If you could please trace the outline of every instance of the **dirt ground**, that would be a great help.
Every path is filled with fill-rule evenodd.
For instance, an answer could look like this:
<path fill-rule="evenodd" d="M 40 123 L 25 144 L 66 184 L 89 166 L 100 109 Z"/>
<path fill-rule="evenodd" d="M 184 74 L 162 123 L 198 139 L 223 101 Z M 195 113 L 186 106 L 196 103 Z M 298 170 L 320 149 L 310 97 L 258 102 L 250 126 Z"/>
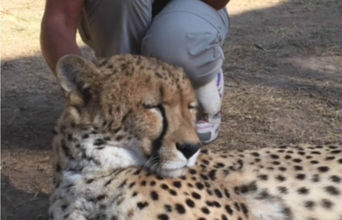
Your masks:
<path fill-rule="evenodd" d="M 230 34 L 224 47 L 226 58 L 223 68 L 225 77 L 225 95 L 224 99 L 222 131 L 218 140 L 208 147 L 231 148 L 258 148 L 270 145 L 296 143 L 311 143 L 340 142 L 341 132 L 339 125 L 341 121 L 341 38 L 341 0 L 265 0 L 261 1 L 249 0 L 232 0 L 228 7 L 231 17 Z M 1 117 L 2 154 L 1 175 L 1 202 L 2 206 L 1 219 L 6 220 L 47 219 L 48 195 L 51 191 L 50 145 L 52 128 L 63 106 L 63 102 L 59 88 L 54 77 L 47 68 L 40 53 L 39 42 L 39 30 L 44 4 L 43 0 L 13 0 L 2 2 L 1 15 L 1 62 Z"/>

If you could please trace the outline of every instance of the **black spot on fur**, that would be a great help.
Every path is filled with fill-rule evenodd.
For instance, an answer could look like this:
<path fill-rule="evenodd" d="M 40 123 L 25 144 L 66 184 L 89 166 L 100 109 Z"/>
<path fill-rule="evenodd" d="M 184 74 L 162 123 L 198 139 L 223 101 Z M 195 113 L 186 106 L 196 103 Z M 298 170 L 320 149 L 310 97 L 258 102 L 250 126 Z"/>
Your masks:
<path fill-rule="evenodd" d="M 184 214 L 186 211 L 183 205 L 178 203 L 176 203 L 175 206 L 175 208 L 179 214 Z"/>
<path fill-rule="evenodd" d="M 267 167 L 268 170 L 274 170 L 274 168 L 272 167 Z"/>
<path fill-rule="evenodd" d="M 162 185 L 161 183 L 161 188 L 165 190 L 168 190 L 169 189 L 168 185 L 167 185 L 163 183 Z"/>
<path fill-rule="evenodd" d="M 303 170 L 304 169 L 300 166 L 296 165 L 295 167 L 294 165 L 294 169 L 297 171 Z"/>
<path fill-rule="evenodd" d="M 201 153 L 206 154 L 208 153 L 208 150 L 207 149 L 203 149 L 202 148 Z"/>
<path fill-rule="evenodd" d="M 215 180 L 216 178 L 216 170 L 211 170 L 209 173 L 209 177 L 211 180 Z"/>
<path fill-rule="evenodd" d="M 153 200 L 158 200 L 159 197 L 157 193 L 158 192 L 152 191 L 151 190 L 150 195 Z"/>
<path fill-rule="evenodd" d="M 104 194 L 100 194 L 102 195 L 98 195 L 96 198 L 97 201 L 101 201 L 101 200 L 105 199 L 106 195 Z"/>
<path fill-rule="evenodd" d="M 137 183 L 133 182 L 129 184 L 129 188 L 131 188 Z"/>
<path fill-rule="evenodd" d="M 225 209 L 229 215 L 232 215 L 233 213 L 233 209 L 229 206 L 231 205 L 225 205 Z"/>
<path fill-rule="evenodd" d="M 279 159 L 279 156 L 274 154 L 272 154 L 269 156 L 273 159 Z"/>
<path fill-rule="evenodd" d="M 210 179 L 208 177 L 203 174 L 200 175 L 202 179 L 206 180 Z"/>
<path fill-rule="evenodd" d="M 253 152 L 250 154 L 256 157 L 259 157 L 261 155 L 257 152 Z"/>
<path fill-rule="evenodd" d="M 87 179 L 86 182 L 86 184 L 89 184 L 93 182 L 95 180 L 91 178 L 92 179 Z"/>
<path fill-rule="evenodd" d="M 292 213 L 290 209 L 286 207 L 284 208 L 283 208 L 282 212 L 287 218 L 285 219 L 292 219 Z"/>
<path fill-rule="evenodd" d="M 123 135 L 118 135 L 116 136 L 115 137 L 116 142 L 117 141 L 121 141 L 124 137 Z"/>
<path fill-rule="evenodd" d="M 132 174 L 135 175 L 139 175 L 142 170 L 143 169 L 139 169 L 137 170 Z"/>
<path fill-rule="evenodd" d="M 317 168 L 318 171 L 323 173 L 329 171 L 329 167 L 325 166 L 321 166 Z"/>
<path fill-rule="evenodd" d="M 272 164 L 275 165 L 280 165 L 280 162 L 278 161 L 273 161 Z"/>
<path fill-rule="evenodd" d="M 196 170 L 192 169 L 189 169 L 190 174 L 196 174 Z"/>
<path fill-rule="evenodd" d="M 318 174 L 314 174 L 312 177 L 312 182 L 319 182 L 320 180 L 320 176 Z"/>
<path fill-rule="evenodd" d="M 336 183 L 340 183 L 341 179 L 339 176 L 334 175 L 330 177 L 330 180 Z"/>
<path fill-rule="evenodd" d="M 164 178 L 163 177 L 158 175 L 158 176 L 155 177 L 159 180 L 163 180 Z"/>
<path fill-rule="evenodd" d="M 207 165 L 209 165 L 209 161 L 205 159 L 203 159 L 202 162 Z"/>
<path fill-rule="evenodd" d="M 303 155 L 302 156 L 306 154 L 304 151 L 299 151 L 297 152 L 299 155 Z"/>
<path fill-rule="evenodd" d="M 340 195 L 340 192 L 336 187 L 332 186 L 328 186 L 326 187 L 325 188 L 325 189 L 329 194 L 333 195 L 337 196 L 335 195 Z"/>
<path fill-rule="evenodd" d="M 304 175 L 306 174 L 298 174 L 297 173 L 296 178 L 300 180 L 304 180 L 306 176 Z"/>
<path fill-rule="evenodd" d="M 309 191 L 306 187 L 302 187 L 300 188 L 296 191 L 300 194 L 305 195 L 309 193 Z"/>
<path fill-rule="evenodd" d="M 312 151 L 311 154 L 321 155 L 319 154 L 322 154 L 318 151 Z"/>
<path fill-rule="evenodd" d="M 321 204 L 324 208 L 329 209 L 333 206 L 333 204 L 330 200 L 326 199 L 322 199 L 321 202 Z"/>
<path fill-rule="evenodd" d="M 223 196 L 220 190 L 219 189 L 215 189 L 214 191 L 216 195 L 218 198 L 222 198 Z"/>
<path fill-rule="evenodd" d="M 335 154 L 341 154 L 341 150 L 333 150 L 335 151 L 331 151 L 330 153 Z"/>
<path fill-rule="evenodd" d="M 206 204 L 210 207 L 214 206 L 213 202 L 209 201 L 206 201 Z"/>
<path fill-rule="evenodd" d="M 299 163 L 302 161 L 302 160 L 298 158 L 296 158 L 292 160 L 294 161 L 292 162 Z"/>
<path fill-rule="evenodd" d="M 281 166 L 282 167 L 277 168 L 281 171 L 286 171 L 287 169 L 286 168 Z"/>
<path fill-rule="evenodd" d="M 328 156 L 330 157 L 326 157 L 325 160 L 329 161 L 330 160 L 334 160 L 336 158 L 333 156 Z"/>
<path fill-rule="evenodd" d="M 166 204 L 165 203 L 164 208 L 166 211 L 167 212 L 172 212 L 172 207 L 170 205 Z"/>
<path fill-rule="evenodd" d="M 220 203 L 216 202 L 218 201 L 214 201 L 212 202 L 213 206 L 214 206 L 218 208 L 222 207 L 221 206 Z"/>
<path fill-rule="evenodd" d="M 304 204 L 306 208 L 310 209 L 311 210 L 314 208 L 315 204 L 315 202 L 311 201 L 306 201 Z"/>
<path fill-rule="evenodd" d="M 240 203 L 240 208 L 241 206 L 242 211 L 245 215 L 246 216 L 248 217 L 248 210 L 247 206 L 243 203 Z"/>
<path fill-rule="evenodd" d="M 195 192 L 192 192 L 191 194 L 194 199 L 201 199 L 201 195 Z"/>
<path fill-rule="evenodd" d="M 203 213 L 208 215 L 210 212 L 208 208 L 204 207 L 202 207 L 201 210 Z"/>
<path fill-rule="evenodd" d="M 164 214 L 160 214 L 156 217 L 160 220 L 169 220 L 169 219 L 168 215 Z"/>
<path fill-rule="evenodd" d="M 224 167 L 224 164 L 220 162 L 217 163 L 217 165 L 216 163 L 214 167 L 216 168 L 220 168 Z"/>
<path fill-rule="evenodd" d="M 198 189 L 201 190 L 205 187 L 204 186 L 201 182 L 198 182 L 195 184 Z"/>
<path fill-rule="evenodd" d="M 276 179 L 281 182 L 285 181 L 287 179 L 283 176 L 281 175 L 277 175 L 279 176 L 276 176 Z"/>
<path fill-rule="evenodd" d="M 263 180 L 267 180 L 268 178 L 268 176 L 264 174 L 261 174 L 257 176 L 258 179 Z"/>
<path fill-rule="evenodd" d="M 173 183 L 173 187 L 174 186 L 177 188 L 181 188 L 182 185 L 180 181 L 174 181 Z"/>
<path fill-rule="evenodd" d="M 224 189 L 224 193 L 227 198 L 230 198 L 230 194 L 228 190 L 226 189 Z"/>
<path fill-rule="evenodd" d="M 234 202 L 234 206 L 237 211 L 240 211 L 240 207 L 238 203 Z"/>
<path fill-rule="evenodd" d="M 185 201 L 187 205 L 191 208 L 195 207 L 195 202 L 194 204 L 193 200 L 189 199 L 185 199 L 187 200 Z"/>
<path fill-rule="evenodd" d="M 171 189 L 170 188 L 169 192 L 171 195 L 176 196 L 177 194 L 177 192 L 175 190 Z"/>
<path fill-rule="evenodd" d="M 119 186 L 119 188 L 122 188 L 125 184 L 126 186 L 127 180 L 124 180 L 124 182 L 123 180 Z"/>
<path fill-rule="evenodd" d="M 287 194 L 288 192 L 287 188 L 283 186 L 279 186 L 278 189 L 278 191 L 282 194 Z"/>
<path fill-rule="evenodd" d="M 146 186 L 146 184 L 147 184 L 145 180 L 141 181 L 140 185 L 142 186 Z"/>
<path fill-rule="evenodd" d="M 137 205 L 137 207 L 141 210 L 148 206 L 149 205 L 148 202 L 138 202 Z"/>
<path fill-rule="evenodd" d="M 256 198 L 256 199 L 261 200 L 265 199 L 269 197 L 269 195 L 267 191 L 268 190 L 264 190 L 260 192 Z"/>
<path fill-rule="evenodd" d="M 284 158 L 287 160 L 291 159 L 293 157 L 290 155 L 286 155 Z"/>

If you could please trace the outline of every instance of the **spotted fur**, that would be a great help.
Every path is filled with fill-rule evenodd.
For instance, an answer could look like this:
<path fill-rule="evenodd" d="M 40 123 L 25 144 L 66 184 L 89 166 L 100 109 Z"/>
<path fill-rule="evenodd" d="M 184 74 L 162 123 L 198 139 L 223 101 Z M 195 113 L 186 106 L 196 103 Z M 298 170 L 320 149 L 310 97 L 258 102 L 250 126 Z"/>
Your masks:
<path fill-rule="evenodd" d="M 49 219 L 101 219 L 106 220 L 137 219 L 187 219 L 202 220 L 206 219 L 233 220 L 255 219 L 260 220 L 341 220 L 341 162 L 341 147 L 327 144 L 322 146 L 303 145 L 295 146 L 283 146 L 243 151 L 202 149 L 199 157 L 197 152 L 198 141 L 194 127 L 194 95 L 189 82 L 183 75 L 182 71 L 153 59 L 133 56 L 117 56 L 105 61 L 98 68 L 78 57 L 68 57 L 59 62 L 60 81 L 67 98 L 67 106 L 56 128 L 54 142 L 55 158 L 56 187 L 51 197 Z M 167 171 L 162 167 L 175 161 L 184 161 L 181 165 Z M 85 70 L 91 70 L 89 75 L 76 75 Z M 117 115 L 121 111 L 126 113 Z M 149 79 L 148 83 L 142 83 Z"/>
<path fill-rule="evenodd" d="M 62 172 L 71 171 L 84 173 L 113 168 L 136 166 L 143 166 L 160 175 L 167 176 L 178 176 L 184 173 L 185 167 L 193 166 L 199 151 L 199 140 L 194 129 L 196 114 L 196 98 L 190 82 L 185 77 L 181 70 L 152 58 L 148 59 L 140 56 L 116 56 L 102 61 L 96 66 L 92 63 L 78 56 L 69 55 L 61 59 L 57 65 L 57 75 L 66 99 L 66 106 L 54 131 L 55 135 L 53 140 L 55 175 L 55 184 L 59 183 Z"/>

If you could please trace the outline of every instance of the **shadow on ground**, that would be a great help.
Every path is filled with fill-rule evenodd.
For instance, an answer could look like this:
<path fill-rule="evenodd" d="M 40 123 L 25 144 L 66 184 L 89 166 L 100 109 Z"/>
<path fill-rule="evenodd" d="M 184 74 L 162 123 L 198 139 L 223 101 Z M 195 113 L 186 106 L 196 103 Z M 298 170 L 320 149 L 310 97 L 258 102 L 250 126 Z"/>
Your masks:
<path fill-rule="evenodd" d="M 48 195 L 46 194 L 37 193 L 33 194 L 29 193 L 19 190 L 12 185 L 6 176 L 1 175 L 1 185 L 2 191 L 1 202 L 2 206 L 1 219 L 12 220 L 17 220 L 22 219 L 41 220 L 46 219 L 48 207 Z M 25 210 L 24 212 L 21 210 Z"/>

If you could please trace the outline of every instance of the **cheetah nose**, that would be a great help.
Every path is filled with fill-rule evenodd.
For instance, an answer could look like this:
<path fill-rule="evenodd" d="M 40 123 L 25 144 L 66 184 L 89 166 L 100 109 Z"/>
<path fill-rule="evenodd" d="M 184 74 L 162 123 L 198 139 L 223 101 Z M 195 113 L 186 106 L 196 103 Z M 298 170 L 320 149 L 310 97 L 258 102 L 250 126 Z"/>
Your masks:
<path fill-rule="evenodd" d="M 187 143 L 183 144 L 176 143 L 176 148 L 188 159 L 192 156 L 199 150 L 200 146 L 200 144 L 191 144 Z"/>

